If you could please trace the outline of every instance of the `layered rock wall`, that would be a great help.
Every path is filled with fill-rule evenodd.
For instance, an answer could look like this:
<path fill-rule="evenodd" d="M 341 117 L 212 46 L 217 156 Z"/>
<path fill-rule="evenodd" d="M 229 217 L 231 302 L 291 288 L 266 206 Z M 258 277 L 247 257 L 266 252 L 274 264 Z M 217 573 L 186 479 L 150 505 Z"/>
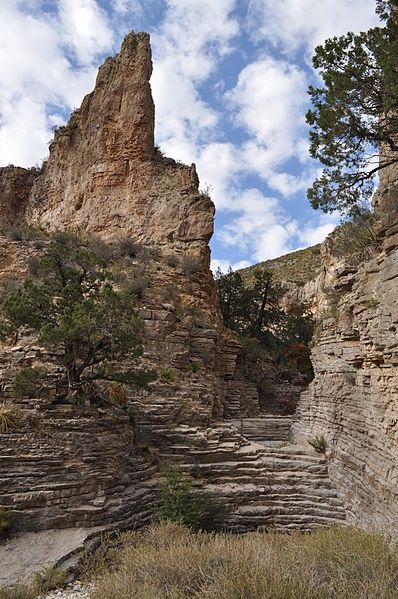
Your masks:
<path fill-rule="evenodd" d="M 358 525 L 391 533 L 398 529 L 398 501 L 397 492 L 398 470 L 398 294 L 398 240 L 397 236 L 398 212 L 390 209 L 396 192 L 390 182 L 381 188 L 377 195 L 377 218 L 382 247 L 374 250 L 373 256 L 357 265 L 350 263 L 349 257 L 336 259 L 333 252 L 333 239 L 326 242 L 324 260 L 326 268 L 319 282 L 323 306 L 317 344 L 312 355 L 315 377 L 308 391 L 301 396 L 293 430 L 295 439 L 302 441 L 318 435 L 324 435 L 328 443 L 330 459 L 329 473 L 346 507 L 349 520 Z"/>
<path fill-rule="evenodd" d="M 292 448 L 275 452 L 259 442 L 263 420 L 252 440 L 247 438 L 225 417 L 242 419 L 259 415 L 260 407 L 256 382 L 248 379 L 248 370 L 242 358 L 242 347 L 234 334 L 224 329 L 209 268 L 209 240 L 213 227 L 214 207 L 207 195 L 199 192 L 195 166 L 186 167 L 162 156 L 153 145 L 154 112 L 149 83 L 152 68 L 148 35 L 131 33 L 125 40 L 120 53 L 100 68 L 94 92 L 85 98 L 80 109 L 74 112 L 68 124 L 56 133 L 45 169 L 33 182 L 19 222 L 49 232 L 59 229 L 112 241 L 121 236 L 141 245 L 139 255 L 126 257 L 118 265 L 127 276 L 143 275 L 150 283 L 138 307 L 145 326 L 141 367 L 157 369 L 159 377 L 144 391 L 130 391 L 123 407 L 115 408 L 83 404 L 64 407 L 54 402 L 54 394 L 44 394 L 37 402 L 28 397 L 19 403 L 25 418 L 20 429 L 0 434 L 0 505 L 14 513 L 16 526 L 24 530 L 74 526 L 83 527 L 143 525 L 151 514 L 154 487 L 159 482 L 159 466 L 166 461 L 178 461 L 196 476 L 198 489 L 214 498 L 222 499 L 222 509 L 214 517 L 214 524 L 244 531 L 260 525 L 309 529 L 317 525 L 343 521 L 344 511 L 329 484 L 326 461 L 307 448 Z M 3 399 L 10 401 L 10 382 L 20 367 L 46 364 L 57 378 L 56 360 L 25 332 L 0 345 L 0 388 Z M 47 242 L 11 241 L 9 237 L 0 240 L 8 256 L 12 258 L 17 279 L 27 274 L 29 259 Z M 272 443 L 286 444 L 286 431 L 270 419 L 268 425 L 277 429 L 274 435 L 264 433 L 264 444 L 272 437 Z M 11 272 L 6 261 L 0 264 L 3 283 Z M 11 206 L 15 196 L 11 192 L 2 203 Z M 257 428 L 253 419 L 248 427 L 241 426 L 241 431 Z"/>

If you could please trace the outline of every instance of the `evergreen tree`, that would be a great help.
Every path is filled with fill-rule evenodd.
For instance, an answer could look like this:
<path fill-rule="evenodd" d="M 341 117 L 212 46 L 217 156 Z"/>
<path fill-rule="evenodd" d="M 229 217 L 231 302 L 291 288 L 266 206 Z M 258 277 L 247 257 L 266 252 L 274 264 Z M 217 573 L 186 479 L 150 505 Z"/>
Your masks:
<path fill-rule="evenodd" d="M 307 112 L 307 121 L 311 127 L 310 134 L 310 154 L 324 165 L 323 172 L 308 191 L 308 196 L 313 207 L 328 212 L 335 210 L 348 211 L 362 199 L 369 198 L 373 189 L 374 179 L 377 172 L 398 162 L 398 25 L 397 12 L 398 0 L 379 0 L 376 5 L 379 16 L 386 22 L 384 27 L 378 27 L 356 34 L 350 32 L 343 36 L 329 39 L 316 48 L 313 63 L 323 81 L 323 87 L 310 86 L 309 93 L 313 108 Z"/>
<path fill-rule="evenodd" d="M 82 387 L 99 380 L 111 380 L 129 384 L 140 382 L 145 383 L 152 374 L 120 369 L 117 364 L 126 356 L 131 361 L 142 353 L 141 334 L 144 324 L 135 310 L 136 298 L 127 290 L 118 288 L 104 262 L 86 245 L 71 237 L 64 237 L 52 241 L 38 263 L 36 276 L 26 279 L 21 286 L 3 295 L 0 299 L 0 331 L 2 338 L 24 329 L 38 333 L 38 342 L 53 352 L 56 360 L 62 367 L 65 374 L 60 383 L 60 387 L 69 399 L 78 399 Z M 30 372 L 30 381 L 34 375 Z"/>

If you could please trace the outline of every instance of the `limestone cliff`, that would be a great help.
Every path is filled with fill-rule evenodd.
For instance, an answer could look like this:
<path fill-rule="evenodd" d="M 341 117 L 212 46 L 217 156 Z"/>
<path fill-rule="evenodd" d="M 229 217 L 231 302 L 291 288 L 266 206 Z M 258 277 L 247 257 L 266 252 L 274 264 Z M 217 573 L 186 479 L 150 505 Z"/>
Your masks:
<path fill-rule="evenodd" d="M 349 520 L 362 526 L 391 533 L 396 532 L 398 525 L 397 486 L 398 472 L 397 347 L 398 308 L 397 303 L 398 257 L 398 213 L 396 207 L 396 190 L 397 172 L 394 179 L 390 171 L 388 180 L 383 179 L 375 198 L 379 248 L 377 242 L 369 255 L 358 263 L 348 255 L 337 255 L 334 234 L 326 241 L 323 252 L 324 270 L 317 282 L 321 298 L 320 327 L 312 357 L 315 371 L 315 378 L 308 391 L 300 400 L 293 430 L 296 441 L 323 434 L 328 442 L 331 476 L 346 507 Z"/>
<path fill-rule="evenodd" d="M 50 148 L 50 156 L 43 176 L 36 181 L 31 192 L 26 212 L 26 222 L 47 230 L 64 229 L 71 231 L 96 233 L 106 238 L 123 234 L 142 242 L 168 246 L 174 250 L 185 250 L 188 245 L 191 252 L 208 256 L 208 243 L 213 231 L 214 206 L 208 196 L 197 191 L 199 182 L 194 165 L 188 167 L 169 159 L 163 159 L 160 152 L 154 148 L 154 108 L 149 81 L 152 69 L 149 35 L 143 34 L 129 34 L 125 39 L 120 52 L 113 58 L 108 58 L 99 70 L 94 91 L 85 97 L 80 108 L 73 113 L 67 125 L 57 131 Z"/>
<path fill-rule="evenodd" d="M 142 366 L 156 369 L 160 376 L 145 391 L 132 389 L 123 408 L 54 404 L 51 393 L 38 399 L 24 397 L 20 404 L 26 418 L 18 429 L 0 434 L 0 506 L 14 514 L 14 532 L 72 527 L 84 528 L 88 534 L 99 527 L 142 525 L 151 517 L 160 465 L 166 461 L 177 461 L 194 474 L 199 492 L 207 494 L 214 503 L 209 525 L 243 531 L 262 526 L 303 529 L 344 520 L 344 510 L 329 482 L 325 457 L 314 453 L 309 447 L 287 446 L 290 416 L 262 414 L 256 382 L 248 378 L 241 346 L 235 335 L 223 327 L 209 265 L 209 240 L 213 227 L 214 207 L 208 196 L 199 192 L 195 166 L 186 167 L 162 156 L 153 146 L 154 110 L 149 83 L 152 62 L 147 34 L 131 34 L 124 40 L 120 53 L 100 67 L 95 89 L 72 115 L 69 123 L 55 134 L 47 164 L 40 175 L 23 169 L 0 170 L 0 181 L 6 181 L 0 199 L 0 212 L 12 216 L 8 222 L 43 230 L 44 238 L 11 239 L 9 230 L 1 238 L 0 284 L 12 274 L 18 279 L 26 275 L 29 259 L 45 245 L 47 232 L 62 229 L 84 235 L 96 235 L 110 242 L 121 236 L 140 243 L 141 255 L 127 259 L 129 271 L 143 274 L 151 282 L 138 307 L 145 324 Z M 50 353 L 39 346 L 36 339 L 27 333 L 0 345 L 0 389 L 3 399 L 10 401 L 10 381 L 19 368 L 45 363 L 57 377 Z M 0 552 L 0 562 L 5 572 L 10 554 Z"/>

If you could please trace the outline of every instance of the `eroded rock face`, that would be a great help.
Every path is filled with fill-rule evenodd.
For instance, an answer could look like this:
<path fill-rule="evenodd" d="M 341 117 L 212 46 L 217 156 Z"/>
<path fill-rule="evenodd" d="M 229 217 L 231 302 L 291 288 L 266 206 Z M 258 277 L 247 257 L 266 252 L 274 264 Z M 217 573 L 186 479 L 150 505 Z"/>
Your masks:
<path fill-rule="evenodd" d="M 82 234 L 96 234 L 107 240 L 125 235 L 155 250 L 146 258 L 128 259 L 131 269 L 141 269 L 152 285 L 138 307 L 145 325 L 142 367 L 158 370 L 159 378 L 145 391 L 132 390 L 122 408 L 112 410 L 98 406 L 64 407 L 53 403 L 55 392 L 37 400 L 27 397 L 20 402 L 27 420 L 19 431 L 0 435 L 0 479 L 7 482 L 0 491 L 0 505 L 14 512 L 20 529 L 35 530 L 58 527 L 140 526 L 151 516 L 154 490 L 159 480 L 158 466 L 164 461 L 179 462 L 197 477 L 197 488 L 222 505 L 214 516 L 214 525 L 244 531 L 259 525 L 306 529 L 344 520 L 344 511 L 329 484 L 325 458 L 314 455 L 308 447 L 274 451 L 274 444 L 286 443 L 286 420 L 253 418 L 245 428 L 241 419 L 260 415 L 258 385 L 248 379 L 249 366 L 242 359 L 242 346 L 234 334 L 223 327 L 209 264 L 208 242 L 213 228 L 214 207 L 210 199 L 199 191 L 195 166 L 186 167 L 160 155 L 153 146 L 154 111 L 149 84 L 151 69 L 149 41 L 147 34 L 130 34 L 125 40 L 120 53 L 100 68 L 94 92 L 85 98 L 80 109 L 73 114 L 67 126 L 56 134 L 45 171 L 35 180 L 27 202 L 26 222 L 48 231 L 62 229 Z M 39 347 L 37 340 L 24 333 L 19 338 L 0 345 L 0 387 L 2 398 L 10 399 L 10 382 L 19 368 L 46 364 L 54 377 L 58 376 L 51 354 Z M 0 237 L 0 245 L 10 258 L 0 263 L 0 282 L 10 274 L 10 259 L 18 277 L 24 277 L 34 246 Z M 259 439 L 272 444 L 270 449 L 258 443 Z"/>
<path fill-rule="evenodd" d="M 395 233 L 398 229 L 396 215 L 391 212 L 378 215 L 381 222 L 390 222 L 390 226 L 381 228 L 381 234 L 384 238 L 383 247 L 373 258 L 357 266 L 350 265 L 347 261 L 336 260 L 326 242 L 324 262 L 327 270 L 321 275 L 320 287 L 329 292 L 329 300 L 323 297 L 324 309 L 322 326 L 319 339 L 312 356 L 315 372 L 315 378 L 308 392 L 302 395 L 293 429 L 296 440 L 304 440 L 319 435 L 325 435 L 330 451 L 330 474 L 345 504 L 349 520 L 358 525 L 395 534 L 398 528 L 397 482 L 398 478 L 398 341 L 397 337 L 398 321 L 398 241 Z M 391 201 L 391 180 L 388 185 L 378 191 L 379 210 Z"/>
<path fill-rule="evenodd" d="M 27 203 L 32 186 L 39 173 L 34 169 L 25 169 L 20 167 L 10 166 L 0 168 L 0 226 L 7 227 L 21 224 L 23 222 Z"/>
<path fill-rule="evenodd" d="M 120 53 L 113 58 L 108 58 L 99 70 L 94 91 L 85 97 L 80 108 L 73 113 L 68 124 L 57 132 L 50 148 L 50 156 L 44 175 L 37 180 L 30 196 L 26 217 L 30 224 L 49 230 L 62 229 L 82 233 L 95 233 L 107 239 L 120 235 L 129 236 L 137 241 L 162 245 L 200 255 L 208 260 L 208 243 L 213 231 L 214 206 L 208 196 L 197 191 L 199 182 L 194 165 L 189 167 L 164 158 L 154 146 L 154 108 L 149 81 L 152 70 L 149 36 L 144 33 L 131 34 L 125 38 Z"/>

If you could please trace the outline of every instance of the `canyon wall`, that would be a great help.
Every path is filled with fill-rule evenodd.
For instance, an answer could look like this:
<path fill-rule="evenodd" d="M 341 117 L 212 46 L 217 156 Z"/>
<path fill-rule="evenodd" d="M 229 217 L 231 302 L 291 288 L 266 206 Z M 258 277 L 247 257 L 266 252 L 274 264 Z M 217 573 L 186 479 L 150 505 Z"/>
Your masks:
<path fill-rule="evenodd" d="M 13 514 L 13 532 L 78 527 L 90 531 L 105 527 L 142 526 L 151 515 L 163 463 L 178 462 L 195 477 L 195 488 L 210 499 L 209 526 L 245 531 L 259 526 L 307 530 L 319 525 L 344 521 L 344 510 L 329 481 L 326 460 L 308 447 L 285 446 L 291 417 L 261 414 L 258 389 L 237 336 L 224 328 L 209 264 L 209 240 L 213 229 L 214 207 L 208 195 L 200 192 L 196 170 L 164 157 L 154 146 L 154 109 L 150 90 L 151 58 L 147 34 L 128 34 L 118 55 L 100 67 L 95 89 L 83 101 L 66 126 L 59 129 L 50 147 L 50 156 L 40 173 L 22 169 L 0 169 L 0 181 L 6 181 L 0 200 L 0 213 L 13 215 L 7 222 L 20 227 L 20 233 L 7 228 L 1 238 L 0 284 L 7 285 L 22 279 L 48 242 L 48 233 L 61 230 L 114 242 L 120 238 L 135 243 L 137 248 L 117 264 L 127 276 L 145 278 L 148 282 L 137 307 L 144 322 L 143 355 L 139 366 L 157 370 L 158 378 L 145 389 L 131 389 L 122 407 L 96 405 L 85 402 L 81 406 L 56 403 L 53 386 L 39 399 L 25 397 L 17 403 L 25 418 L 17 428 L 0 434 L 0 507 Z M 0 389 L 3 400 L 11 403 L 10 384 L 21 367 L 46 365 L 54 381 L 59 374 L 52 353 L 39 346 L 37 339 L 26 331 L 0 345 Z"/>
<path fill-rule="evenodd" d="M 327 239 L 323 248 L 324 269 L 317 281 L 320 310 L 318 316 L 320 323 L 312 356 L 315 373 L 315 379 L 300 400 L 293 428 L 294 440 L 299 441 L 324 434 L 328 445 L 329 467 L 330 476 L 346 508 L 348 521 L 357 525 L 394 534 L 398 527 L 398 505 L 397 492 L 398 470 L 398 299 L 397 289 L 398 275 L 398 250 L 397 171 L 394 177 L 391 170 L 383 178 L 374 199 L 378 239 L 368 254 L 358 261 L 348 254 L 344 256 L 336 245 L 335 233 Z"/>

